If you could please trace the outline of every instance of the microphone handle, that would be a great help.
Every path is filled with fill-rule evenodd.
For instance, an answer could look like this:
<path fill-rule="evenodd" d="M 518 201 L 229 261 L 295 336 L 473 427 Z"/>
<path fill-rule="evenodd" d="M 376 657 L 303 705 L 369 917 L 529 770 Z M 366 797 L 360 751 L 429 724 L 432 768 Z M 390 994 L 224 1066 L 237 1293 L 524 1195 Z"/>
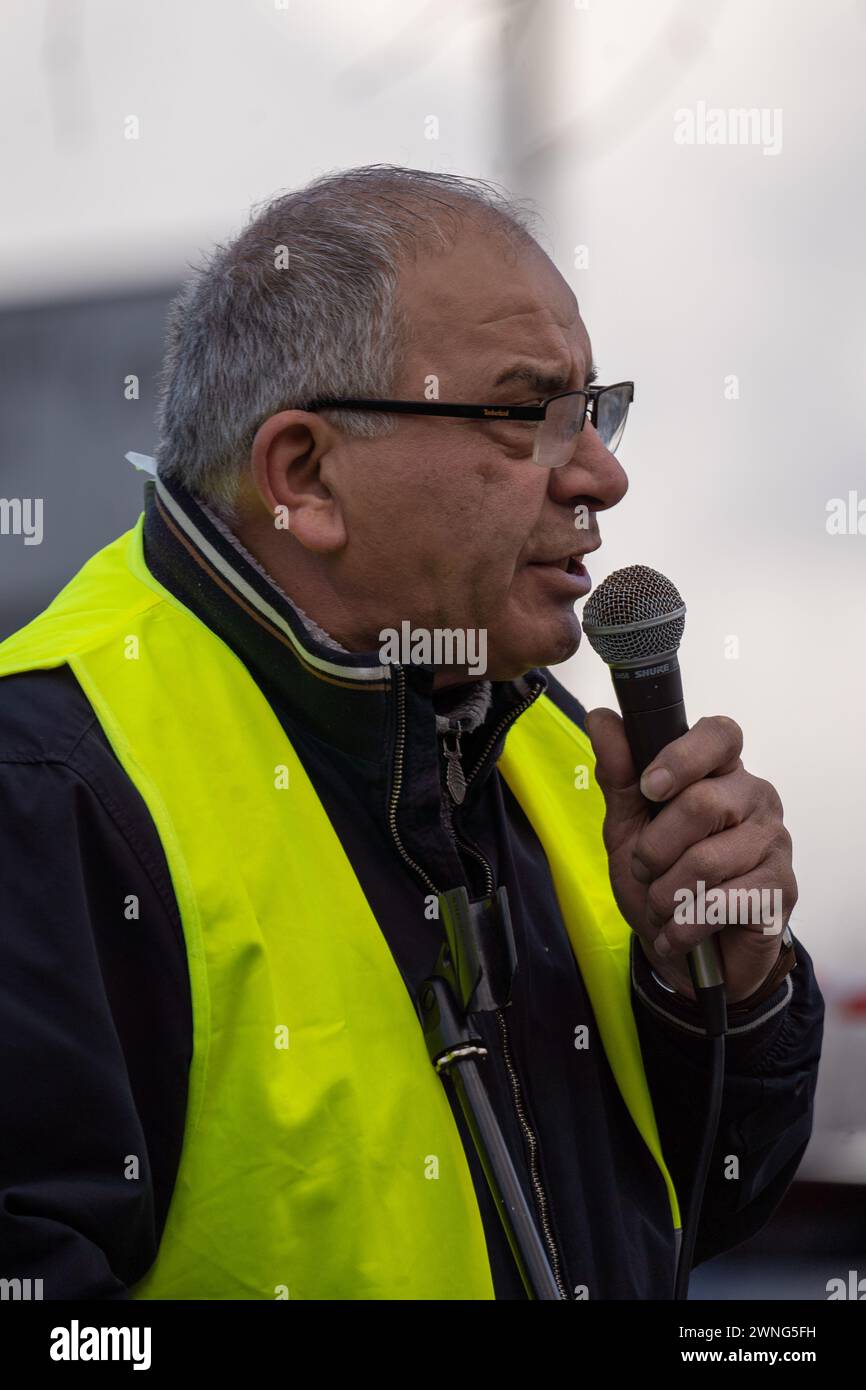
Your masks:
<path fill-rule="evenodd" d="M 660 662 L 656 660 L 636 668 L 611 668 L 612 679 L 622 715 L 626 736 L 637 771 L 640 775 L 667 744 L 686 733 L 689 727 L 683 700 L 681 675 L 678 660 L 674 655 Z M 724 996 L 724 974 L 717 940 L 711 935 L 686 955 L 691 978 L 695 991 L 717 990 L 719 997 L 716 1002 L 722 1005 Z M 723 1008 L 712 1010 L 716 1021 L 713 1036 L 718 1028 L 724 1033 Z M 650 817 L 656 816 L 666 803 L 646 800 Z"/>

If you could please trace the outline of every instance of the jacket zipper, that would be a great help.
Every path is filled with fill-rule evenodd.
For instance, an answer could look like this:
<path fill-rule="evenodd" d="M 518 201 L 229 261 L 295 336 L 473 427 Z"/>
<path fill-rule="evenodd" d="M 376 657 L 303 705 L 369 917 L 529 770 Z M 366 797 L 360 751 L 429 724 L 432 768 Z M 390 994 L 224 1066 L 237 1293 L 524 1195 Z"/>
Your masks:
<path fill-rule="evenodd" d="M 548 1201 L 538 1166 L 539 1145 L 537 1137 L 528 1120 L 523 1104 L 521 1084 L 513 1059 L 509 1029 L 502 1009 L 497 1009 L 495 1013 L 500 1033 L 501 1051 L 510 1083 L 514 1107 L 528 1151 L 530 1175 L 537 1210 L 554 1277 L 563 1300 L 569 1299 L 562 1275 L 562 1260 L 550 1225 Z M 397 739 L 392 790 L 389 806 L 389 823 L 394 840 L 400 854 L 437 896 L 439 891 L 425 872 L 409 855 L 400 839 L 396 824 L 396 816 L 402 784 L 405 747 L 405 672 L 397 667 Z M 501 720 L 472 771 L 465 778 L 459 762 L 459 720 L 457 724 L 455 748 L 446 752 L 446 758 L 456 758 L 460 776 L 453 773 L 450 762 L 446 779 L 450 789 L 452 776 L 456 786 L 468 787 L 503 732 L 536 698 L 539 689 L 534 686 L 531 695 Z M 478 849 L 461 837 L 452 827 L 453 840 L 480 864 L 484 872 L 487 895 L 492 895 L 495 888 L 494 877 L 488 862 Z"/>
<path fill-rule="evenodd" d="M 388 820 L 391 833 L 399 853 L 403 859 L 420 877 L 434 895 L 438 897 L 440 891 L 423 869 L 410 856 L 403 845 L 397 828 L 396 817 L 402 785 L 404 767 L 406 718 L 405 713 L 405 674 L 401 668 L 397 666 L 397 738 L 395 751 L 394 772 L 388 810 Z"/>
<path fill-rule="evenodd" d="M 466 777 L 466 786 L 467 790 L 483 765 L 504 731 L 534 702 L 543 687 L 539 683 L 532 687 L 531 693 L 511 711 L 500 720 L 475 765 Z"/>

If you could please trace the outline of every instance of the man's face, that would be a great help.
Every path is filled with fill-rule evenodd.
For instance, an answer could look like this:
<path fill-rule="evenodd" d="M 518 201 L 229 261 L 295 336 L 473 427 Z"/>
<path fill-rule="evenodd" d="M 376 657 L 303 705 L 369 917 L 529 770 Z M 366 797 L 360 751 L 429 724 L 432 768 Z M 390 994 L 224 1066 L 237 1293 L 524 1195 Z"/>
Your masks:
<path fill-rule="evenodd" d="M 363 607 L 365 631 L 374 646 L 380 630 L 408 620 L 414 629 L 487 629 L 487 677 L 510 680 L 534 666 L 557 664 L 572 655 L 580 642 L 580 626 L 572 608 L 581 592 L 563 571 L 564 558 L 589 552 L 601 543 L 594 513 L 617 503 L 627 490 L 627 477 L 588 421 L 577 437 L 571 461 L 554 470 L 532 464 L 532 425 L 405 416 L 392 437 L 347 442 L 332 453 L 327 470 L 341 502 L 348 540 L 339 565 L 340 579 Z M 573 294 L 544 252 L 532 248 L 507 256 L 499 237 L 465 233 L 450 253 L 421 258 L 402 274 L 401 304 L 412 326 L 412 339 L 396 384 L 395 398 L 423 400 L 433 376 L 438 399 L 470 403 L 529 403 L 556 391 L 583 388 L 592 371 L 592 349 Z M 588 508 L 589 526 L 575 527 L 575 507 Z"/>

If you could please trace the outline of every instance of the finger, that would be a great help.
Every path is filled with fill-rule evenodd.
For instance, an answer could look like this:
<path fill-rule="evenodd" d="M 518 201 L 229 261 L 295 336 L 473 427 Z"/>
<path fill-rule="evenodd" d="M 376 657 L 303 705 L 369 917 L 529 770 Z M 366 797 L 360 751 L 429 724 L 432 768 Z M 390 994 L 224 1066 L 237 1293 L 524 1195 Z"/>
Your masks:
<path fill-rule="evenodd" d="M 606 834 L 619 827 L 631 826 L 636 818 L 642 821 L 647 817 L 647 807 L 639 787 L 639 780 L 626 737 L 621 717 L 611 709 L 601 707 L 588 712 L 585 725 L 596 757 L 595 777 L 605 797 L 606 809 Z"/>
<path fill-rule="evenodd" d="M 761 803 L 761 783 L 741 768 L 736 772 L 718 778 L 706 778 L 687 787 L 666 804 L 654 819 L 642 829 L 634 846 L 632 869 L 635 878 L 644 883 L 658 879 L 679 860 L 689 848 L 748 820 L 757 812 Z M 759 830 L 770 827 L 770 818 L 756 816 L 753 831 L 758 842 Z M 757 859 L 763 858 L 770 837 L 768 833 L 760 842 L 761 852 Z M 711 859 L 720 851 L 707 850 Z"/>
<path fill-rule="evenodd" d="M 664 922 L 660 930 L 652 936 L 653 949 L 660 955 L 687 953 L 703 940 L 733 923 L 747 929 L 743 934 L 764 942 L 778 940 L 796 900 L 796 882 L 789 865 L 783 862 L 780 853 L 774 852 L 750 872 L 709 889 L 703 902 L 698 898 Z M 685 916 L 696 920 L 678 920 Z M 726 921 L 714 920 L 725 916 Z"/>
<path fill-rule="evenodd" d="M 736 721 L 725 716 L 702 717 L 688 732 L 667 745 L 647 767 L 641 779 L 641 790 L 648 799 L 654 801 L 667 800 L 685 787 L 706 777 L 732 772 L 739 766 L 743 740 L 742 730 Z"/>
<path fill-rule="evenodd" d="M 772 837 L 747 822 L 689 847 L 670 869 L 650 883 L 647 891 L 646 920 L 649 926 L 660 929 L 671 917 L 676 917 L 679 906 L 689 904 L 701 885 L 707 890 L 729 883 L 739 883 L 768 860 L 773 848 Z M 772 886 L 765 877 L 763 888 Z"/>

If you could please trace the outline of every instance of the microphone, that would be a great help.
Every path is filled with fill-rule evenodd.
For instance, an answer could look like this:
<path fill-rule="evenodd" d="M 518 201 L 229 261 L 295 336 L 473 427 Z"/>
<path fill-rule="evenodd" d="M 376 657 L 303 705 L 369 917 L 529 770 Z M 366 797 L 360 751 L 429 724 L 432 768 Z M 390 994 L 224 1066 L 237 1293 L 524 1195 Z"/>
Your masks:
<path fill-rule="evenodd" d="M 646 565 L 634 565 L 612 572 L 591 595 L 584 606 L 581 625 L 593 649 L 609 667 L 632 757 L 640 775 L 666 745 L 688 731 L 677 651 L 684 631 L 686 606 L 671 580 Z M 701 942 L 686 956 L 691 978 L 704 1012 L 708 1036 L 723 1036 L 727 1025 L 722 962 L 715 936 Z M 650 816 L 655 816 L 665 804 L 647 801 Z"/>

